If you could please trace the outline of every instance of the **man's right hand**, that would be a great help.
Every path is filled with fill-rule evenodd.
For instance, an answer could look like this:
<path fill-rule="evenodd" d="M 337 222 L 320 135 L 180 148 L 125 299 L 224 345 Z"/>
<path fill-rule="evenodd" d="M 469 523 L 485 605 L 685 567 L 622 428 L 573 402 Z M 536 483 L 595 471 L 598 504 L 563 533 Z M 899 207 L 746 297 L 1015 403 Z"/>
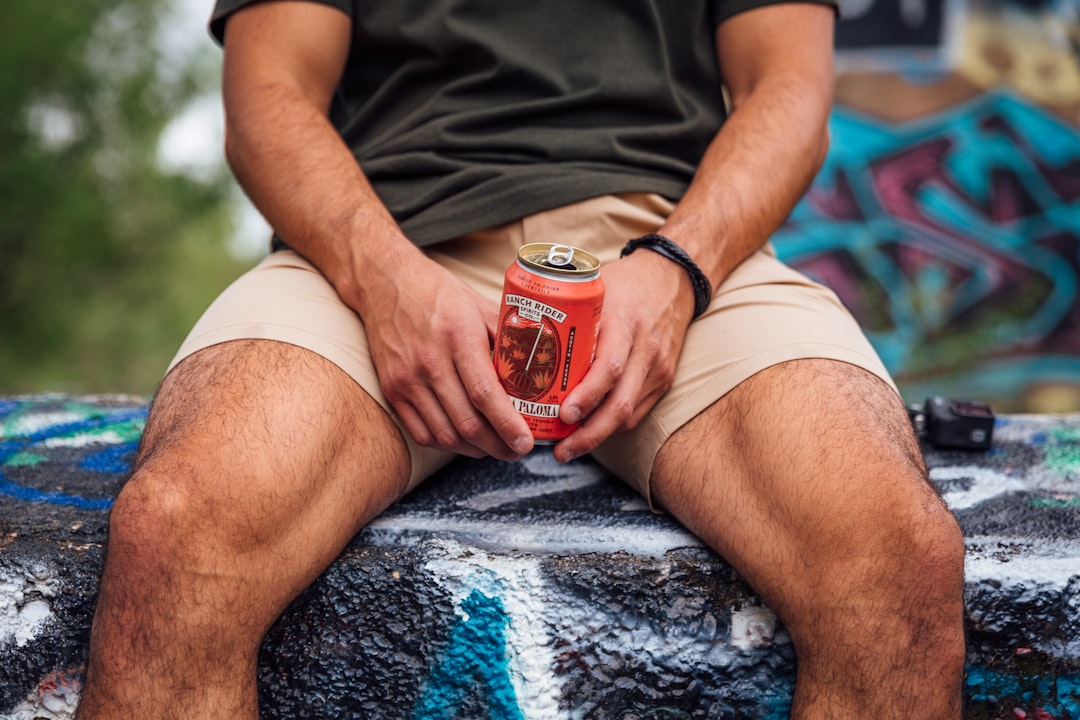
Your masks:
<path fill-rule="evenodd" d="M 384 393 L 418 444 L 476 457 L 488 455 L 507 460 L 517 459 L 533 448 L 533 438 L 525 421 L 510 403 L 494 371 L 490 350 L 497 323 L 498 308 L 445 269 L 418 252 L 404 252 L 405 257 L 392 261 L 392 271 L 370 273 L 355 305 L 364 321 L 373 358 Z"/>
<path fill-rule="evenodd" d="M 529 427 L 511 405 L 494 372 L 490 349 L 497 309 L 409 243 L 368 182 L 356 159 L 326 117 L 348 56 L 352 35 L 350 17 L 336 8 L 311 2 L 256 3 L 239 10 L 227 20 L 223 85 L 226 115 L 226 151 L 230 165 L 246 192 L 281 237 L 322 272 L 363 321 L 384 393 L 417 443 L 469 455 L 515 459 L 532 448 Z"/>

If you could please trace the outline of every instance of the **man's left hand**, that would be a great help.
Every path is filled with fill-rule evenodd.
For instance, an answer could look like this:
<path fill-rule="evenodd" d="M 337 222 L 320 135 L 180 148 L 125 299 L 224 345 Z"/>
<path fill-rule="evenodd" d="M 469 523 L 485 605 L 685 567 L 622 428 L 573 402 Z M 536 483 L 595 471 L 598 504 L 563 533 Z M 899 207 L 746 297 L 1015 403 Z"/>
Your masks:
<path fill-rule="evenodd" d="M 580 427 L 555 447 L 555 457 L 563 463 L 590 452 L 614 432 L 635 427 L 670 387 L 694 307 L 693 290 L 685 270 L 667 258 L 646 249 L 640 249 L 618 261 L 606 264 L 601 271 L 605 286 L 604 308 L 593 365 L 582 381 L 565 399 L 560 416 L 564 422 L 573 423 L 584 417 Z"/>

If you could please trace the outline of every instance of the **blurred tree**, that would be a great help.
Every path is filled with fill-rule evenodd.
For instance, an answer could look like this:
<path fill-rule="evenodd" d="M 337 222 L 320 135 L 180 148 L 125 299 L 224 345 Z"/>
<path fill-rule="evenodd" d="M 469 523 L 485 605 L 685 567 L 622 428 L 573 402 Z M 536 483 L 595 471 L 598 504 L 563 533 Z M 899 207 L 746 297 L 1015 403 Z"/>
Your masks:
<path fill-rule="evenodd" d="M 160 167 L 157 148 L 163 130 L 185 104 L 215 87 L 218 56 L 212 51 L 179 62 L 163 53 L 159 37 L 169 0 L 83 0 L 57 7 L 37 0 L 5 0 L 0 25 L 0 210 L 0 395 L 43 391 L 152 393 L 169 358 L 199 313 L 244 264 L 228 255 L 225 240 L 232 228 L 230 181 L 224 166 L 196 177 Z"/>

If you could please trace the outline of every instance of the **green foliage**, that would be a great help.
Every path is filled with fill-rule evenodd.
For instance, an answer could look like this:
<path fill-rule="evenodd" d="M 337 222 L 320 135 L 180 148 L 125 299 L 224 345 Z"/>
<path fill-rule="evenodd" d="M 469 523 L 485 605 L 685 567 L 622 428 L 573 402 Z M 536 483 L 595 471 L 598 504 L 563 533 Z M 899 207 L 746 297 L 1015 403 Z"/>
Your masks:
<path fill-rule="evenodd" d="M 151 393 L 177 344 L 215 293 L 240 271 L 240 262 L 227 256 L 225 240 L 231 229 L 229 179 L 224 168 L 199 179 L 161 169 L 156 158 L 161 132 L 187 102 L 214 89 L 219 55 L 207 39 L 205 52 L 182 63 L 163 55 L 156 35 L 168 9 L 168 0 L 81 0 L 58 7 L 38 0 L 5 0 L 0 30 L 0 170 L 0 395 L 43 391 Z"/>

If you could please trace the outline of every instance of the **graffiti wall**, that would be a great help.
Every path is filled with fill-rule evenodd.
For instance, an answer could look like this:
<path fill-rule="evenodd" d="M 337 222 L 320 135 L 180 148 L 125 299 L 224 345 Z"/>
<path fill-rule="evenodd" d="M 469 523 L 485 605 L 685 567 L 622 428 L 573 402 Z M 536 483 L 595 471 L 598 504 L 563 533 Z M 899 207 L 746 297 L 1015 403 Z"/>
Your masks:
<path fill-rule="evenodd" d="M 861 321 L 910 403 L 938 393 L 987 400 L 1006 410 L 1080 410 L 1080 8 L 1074 0 L 1007 0 L 963 3 L 946 0 L 845 0 L 838 30 L 838 83 L 829 157 L 811 189 L 776 239 L 779 254 L 797 267 L 832 286 Z"/>
<path fill-rule="evenodd" d="M 655 720 L 785 719 L 789 713 L 796 659 L 787 631 L 732 569 L 668 517 L 652 514 L 638 496 L 587 460 L 560 466 L 547 451 L 536 451 L 520 463 L 462 459 L 372 523 L 272 627 L 260 652 L 259 687 L 263 718 L 341 718 L 433 720 Z M 925 451 L 932 478 L 963 527 L 967 543 L 966 592 L 968 615 L 967 720 L 1030 718 L 1080 720 L 1080 418 L 1080 414 L 998 418 L 992 453 Z M 0 717 L 4 720 L 70 720 L 81 692 L 89 627 L 103 554 L 108 510 L 128 471 L 147 408 L 134 398 L 57 397 L 0 399 Z"/>

